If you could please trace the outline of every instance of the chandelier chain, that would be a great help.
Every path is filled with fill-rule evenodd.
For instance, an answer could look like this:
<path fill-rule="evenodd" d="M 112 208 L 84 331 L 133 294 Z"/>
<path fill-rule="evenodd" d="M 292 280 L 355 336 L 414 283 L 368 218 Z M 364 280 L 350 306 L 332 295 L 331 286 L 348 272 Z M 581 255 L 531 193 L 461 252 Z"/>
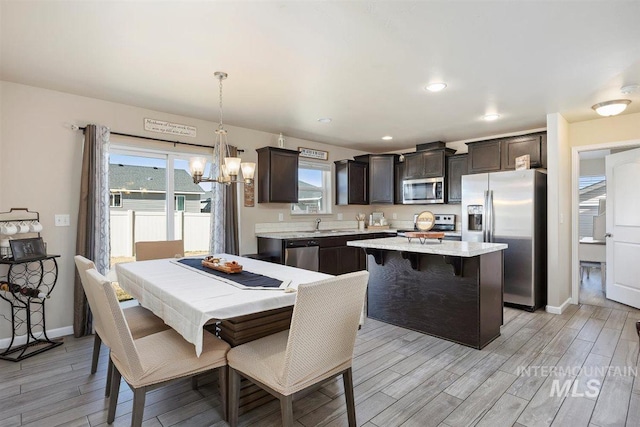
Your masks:
<path fill-rule="evenodd" d="M 219 79 L 219 129 L 223 129 L 223 84 L 222 82 L 223 80 L 222 75 Z"/>

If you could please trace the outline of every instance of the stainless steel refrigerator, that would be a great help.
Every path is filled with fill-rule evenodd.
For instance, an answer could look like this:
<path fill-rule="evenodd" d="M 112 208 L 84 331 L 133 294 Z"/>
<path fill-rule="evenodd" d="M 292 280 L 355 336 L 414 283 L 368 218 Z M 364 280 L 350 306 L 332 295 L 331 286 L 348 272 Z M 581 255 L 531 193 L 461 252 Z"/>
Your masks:
<path fill-rule="evenodd" d="M 546 184 L 547 180 L 546 171 L 535 169 L 468 175 L 462 176 L 462 241 L 469 241 L 507 243 L 509 248 L 504 251 L 504 304 L 523 308 L 532 311 L 546 304 L 547 274 Z"/>

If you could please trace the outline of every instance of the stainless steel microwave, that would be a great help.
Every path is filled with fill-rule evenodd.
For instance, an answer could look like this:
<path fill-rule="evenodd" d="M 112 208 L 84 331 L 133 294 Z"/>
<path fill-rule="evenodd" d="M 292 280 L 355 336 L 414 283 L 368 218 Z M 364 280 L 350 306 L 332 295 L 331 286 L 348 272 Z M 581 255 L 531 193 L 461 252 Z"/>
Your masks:
<path fill-rule="evenodd" d="M 436 178 L 413 179 L 403 180 L 402 190 L 403 198 L 403 204 L 431 204 L 444 203 L 444 177 L 438 177 Z"/>

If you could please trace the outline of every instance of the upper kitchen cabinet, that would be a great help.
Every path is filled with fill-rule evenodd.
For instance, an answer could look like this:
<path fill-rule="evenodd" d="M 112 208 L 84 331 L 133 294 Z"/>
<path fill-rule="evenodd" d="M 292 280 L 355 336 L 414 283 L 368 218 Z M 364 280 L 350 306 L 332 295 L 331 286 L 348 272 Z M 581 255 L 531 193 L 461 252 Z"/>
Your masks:
<path fill-rule="evenodd" d="M 298 151 L 290 150 L 274 147 L 264 147 L 256 150 L 258 154 L 258 179 L 257 183 L 258 195 L 258 203 L 298 203 Z"/>
<path fill-rule="evenodd" d="M 398 156 L 393 154 L 380 154 L 378 155 L 364 155 L 354 157 L 354 160 L 368 164 L 369 188 L 369 204 L 394 204 L 394 165 Z"/>
<path fill-rule="evenodd" d="M 469 174 L 511 170 L 515 170 L 515 159 L 523 155 L 530 155 L 530 168 L 546 168 L 546 132 L 511 137 L 491 140 L 468 143 L 469 161 Z"/>
<path fill-rule="evenodd" d="M 467 143 L 469 156 L 468 163 L 468 171 L 470 174 L 479 173 L 501 171 L 501 140 L 491 140 L 478 142 Z"/>
<path fill-rule="evenodd" d="M 404 175 L 404 169 L 405 163 L 397 161 L 394 166 L 394 184 L 395 188 L 394 201 L 395 204 L 403 204 L 403 195 L 402 182 Z"/>
<path fill-rule="evenodd" d="M 368 195 L 369 195 L 368 176 L 368 164 L 351 160 L 341 160 L 335 162 L 335 176 L 336 194 L 335 205 L 347 205 L 351 204 L 360 205 L 364 205 L 369 204 Z"/>
<path fill-rule="evenodd" d="M 455 153 L 455 150 L 449 149 L 432 149 L 434 150 L 421 151 L 410 153 L 404 155 L 404 179 L 411 179 L 428 178 L 439 177 L 444 177 L 446 169 L 446 159 L 448 155 Z"/>
<path fill-rule="evenodd" d="M 530 168 L 537 168 L 542 167 L 542 139 L 545 138 L 545 153 L 546 151 L 546 133 L 535 134 L 519 136 L 502 140 L 501 155 L 501 170 L 515 170 L 515 158 L 525 155 L 530 155 Z"/>
<path fill-rule="evenodd" d="M 468 173 L 468 154 L 463 154 L 459 155 L 451 156 L 447 158 L 447 173 L 446 175 L 448 191 L 447 203 L 461 203 L 461 198 L 462 194 L 461 189 L 461 178 Z"/>

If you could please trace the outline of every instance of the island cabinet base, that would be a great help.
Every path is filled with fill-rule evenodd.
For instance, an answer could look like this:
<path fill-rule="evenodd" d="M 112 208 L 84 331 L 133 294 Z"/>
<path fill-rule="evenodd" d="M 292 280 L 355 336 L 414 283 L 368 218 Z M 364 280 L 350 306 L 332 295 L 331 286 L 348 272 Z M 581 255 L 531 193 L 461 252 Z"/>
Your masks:
<path fill-rule="evenodd" d="M 457 257 L 429 254 L 422 254 L 374 249 L 367 249 L 367 268 L 370 273 L 367 306 L 368 317 L 435 336 L 478 349 L 483 348 L 500 335 L 500 327 L 503 321 L 503 252 L 499 251 L 472 257 Z"/>

